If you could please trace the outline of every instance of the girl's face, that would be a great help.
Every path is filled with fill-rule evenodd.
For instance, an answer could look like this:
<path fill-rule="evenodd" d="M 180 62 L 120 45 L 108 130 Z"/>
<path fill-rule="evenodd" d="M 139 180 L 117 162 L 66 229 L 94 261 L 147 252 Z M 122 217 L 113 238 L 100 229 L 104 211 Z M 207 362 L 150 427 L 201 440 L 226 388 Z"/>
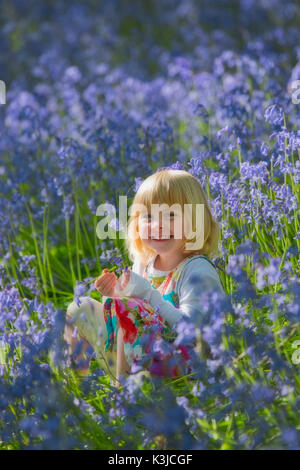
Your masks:
<path fill-rule="evenodd" d="M 183 250 L 184 238 L 183 239 L 184 231 L 184 225 L 181 211 L 167 211 L 167 210 L 159 212 L 154 210 L 152 211 L 146 211 L 139 216 L 138 223 L 140 238 L 147 247 L 153 250 L 158 254 L 171 254 Z"/>

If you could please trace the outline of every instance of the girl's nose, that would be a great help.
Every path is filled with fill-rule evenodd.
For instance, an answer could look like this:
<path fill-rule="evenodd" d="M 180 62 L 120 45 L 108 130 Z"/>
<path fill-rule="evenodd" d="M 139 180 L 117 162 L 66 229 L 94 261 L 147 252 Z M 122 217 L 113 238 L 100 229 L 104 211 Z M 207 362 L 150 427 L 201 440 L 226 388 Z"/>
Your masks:
<path fill-rule="evenodd" d="M 158 220 L 153 220 L 151 224 L 151 235 L 154 236 L 161 236 L 163 233 L 163 222 L 160 218 L 159 222 Z M 164 230 L 167 235 L 170 228 L 168 225 L 168 223 L 165 219 L 164 224 Z"/>
<path fill-rule="evenodd" d="M 160 225 L 156 223 L 152 223 L 151 226 L 150 231 L 151 229 L 151 234 L 152 238 L 154 236 L 159 236 L 159 231 L 160 233 L 161 229 Z"/>

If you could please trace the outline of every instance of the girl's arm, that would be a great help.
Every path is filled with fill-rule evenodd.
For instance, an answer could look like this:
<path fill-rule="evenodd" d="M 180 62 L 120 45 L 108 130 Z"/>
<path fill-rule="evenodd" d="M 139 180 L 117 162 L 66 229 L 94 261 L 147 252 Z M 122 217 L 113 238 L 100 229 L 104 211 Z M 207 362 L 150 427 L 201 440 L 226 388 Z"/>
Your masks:
<path fill-rule="evenodd" d="M 218 275 L 215 269 L 206 261 L 201 259 L 197 259 L 190 263 L 179 278 L 178 282 L 179 308 L 177 308 L 168 301 L 164 300 L 158 290 L 153 288 L 148 280 L 132 271 L 130 273 L 130 279 L 125 289 L 121 292 L 120 296 L 128 296 L 140 298 L 149 302 L 154 308 L 159 306 L 159 312 L 164 319 L 168 322 L 171 327 L 184 316 L 191 316 L 193 311 L 199 310 L 199 305 L 200 291 L 214 289 L 218 290 L 221 294 L 225 295 Z M 202 280 L 196 283 L 192 283 L 191 278 L 196 275 Z"/>

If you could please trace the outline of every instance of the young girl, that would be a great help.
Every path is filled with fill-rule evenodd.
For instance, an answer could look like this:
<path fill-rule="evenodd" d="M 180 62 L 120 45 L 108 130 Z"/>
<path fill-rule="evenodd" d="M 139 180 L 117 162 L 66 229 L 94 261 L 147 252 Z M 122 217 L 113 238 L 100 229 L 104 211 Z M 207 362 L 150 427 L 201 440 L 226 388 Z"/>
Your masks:
<path fill-rule="evenodd" d="M 204 191 L 196 178 L 185 170 L 166 170 L 155 172 L 140 185 L 133 202 L 133 210 L 129 219 L 126 244 L 130 258 L 133 262 L 132 270 L 123 273 L 119 279 L 105 269 L 95 283 L 95 287 L 103 296 L 102 303 L 88 297 L 81 297 L 79 306 L 74 302 L 68 307 L 65 338 L 70 345 L 70 352 L 74 351 L 77 341 L 74 337 L 75 326 L 84 344 L 84 351 L 90 344 L 99 355 L 101 350 L 117 352 L 117 378 L 128 373 L 134 360 L 142 358 L 149 350 L 149 346 L 142 346 L 140 339 L 143 333 L 147 330 L 146 326 L 155 323 L 163 338 L 172 336 L 172 328 L 182 318 L 189 316 L 195 311 L 199 311 L 199 284 L 190 282 L 191 278 L 196 275 L 202 279 L 201 289 L 216 289 L 225 295 L 221 281 L 214 265 L 210 258 L 219 253 L 218 246 L 220 234 L 219 225 L 212 216 Z M 203 204 L 202 223 L 200 228 L 196 210 L 186 212 L 187 204 L 194 208 Z M 165 370 L 163 364 L 159 364 L 159 373 L 170 375 L 178 375 L 180 369 Z M 164 209 L 155 217 L 155 203 Z M 183 360 L 189 357 L 187 350 L 181 348 Z M 84 367 L 83 374 L 88 373 L 88 362 Z M 156 372 L 152 363 L 152 373 Z"/>

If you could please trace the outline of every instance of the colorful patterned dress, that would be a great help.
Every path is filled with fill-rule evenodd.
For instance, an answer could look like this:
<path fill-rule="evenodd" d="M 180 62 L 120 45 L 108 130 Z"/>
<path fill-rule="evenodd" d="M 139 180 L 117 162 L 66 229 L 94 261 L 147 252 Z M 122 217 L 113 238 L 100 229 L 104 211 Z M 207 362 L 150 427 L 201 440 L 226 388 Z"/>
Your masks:
<path fill-rule="evenodd" d="M 159 337 L 166 342 L 166 348 L 162 348 L 163 353 L 157 351 L 151 361 L 149 356 L 149 363 L 146 369 L 150 371 L 153 375 L 166 376 L 174 376 L 185 375 L 191 371 L 186 362 L 190 357 L 189 348 L 182 346 L 178 346 L 177 349 L 181 354 L 176 354 L 180 362 L 176 365 L 172 365 L 171 354 L 174 357 L 174 350 L 170 354 L 166 353 L 168 343 L 173 343 L 176 337 L 176 332 L 172 331 L 170 327 L 148 301 L 134 297 L 124 297 L 120 298 L 107 298 L 104 304 L 104 314 L 107 330 L 107 341 L 105 347 L 105 351 L 116 351 L 117 344 L 117 316 L 124 333 L 124 350 L 127 361 L 131 367 L 133 361 L 141 359 L 145 354 L 149 354 L 151 347 L 151 343 L 154 339 Z M 209 259 L 201 255 L 193 255 L 186 258 L 167 274 L 162 276 L 156 276 L 149 274 L 148 269 L 150 261 L 144 269 L 143 277 L 149 280 L 153 288 L 157 289 L 161 294 L 164 299 L 179 309 L 179 300 L 177 292 L 177 284 L 179 276 L 184 265 L 196 256 L 204 258 L 211 262 Z M 142 346 L 140 339 L 142 335 L 150 332 L 147 343 Z M 148 327 L 151 325 L 151 333 Z"/>

